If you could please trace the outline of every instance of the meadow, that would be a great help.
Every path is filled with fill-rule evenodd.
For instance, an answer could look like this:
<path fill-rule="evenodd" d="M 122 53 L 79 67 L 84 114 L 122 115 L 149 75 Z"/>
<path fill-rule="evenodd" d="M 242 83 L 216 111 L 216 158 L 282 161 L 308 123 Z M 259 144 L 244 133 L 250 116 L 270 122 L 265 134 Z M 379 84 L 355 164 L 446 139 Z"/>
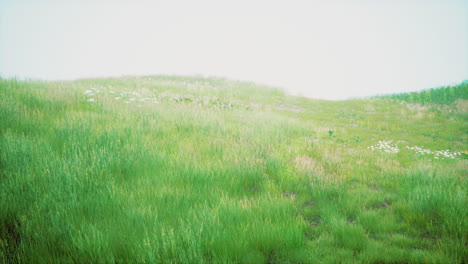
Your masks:
<path fill-rule="evenodd" d="M 218 78 L 163 76 L 146 76 L 52 82 L 0 79 L 0 263 L 375 263 L 468 263 L 468 211 L 467 207 L 468 131 L 468 83 L 423 92 L 424 96 L 409 94 L 340 101 L 326 101 L 288 95 L 280 89 Z"/>

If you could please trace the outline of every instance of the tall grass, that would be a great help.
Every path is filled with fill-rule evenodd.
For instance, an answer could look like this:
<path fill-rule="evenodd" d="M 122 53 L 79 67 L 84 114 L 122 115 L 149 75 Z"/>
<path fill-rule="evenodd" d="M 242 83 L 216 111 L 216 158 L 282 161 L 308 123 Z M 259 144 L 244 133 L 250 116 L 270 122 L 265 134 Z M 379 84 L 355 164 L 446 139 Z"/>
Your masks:
<path fill-rule="evenodd" d="M 464 100 L 468 100 L 468 80 L 467 80 L 458 85 L 443 87 L 434 88 L 417 92 L 404 93 L 387 95 L 382 97 L 387 98 L 405 101 L 411 103 L 420 103 L 425 104 L 432 103 L 449 105 L 460 99 Z"/>
<path fill-rule="evenodd" d="M 0 263 L 344 263 L 467 263 L 466 156 L 466 113 L 453 105 L 438 109 L 420 107 L 385 99 L 376 99 L 330 102 L 287 96 L 280 90 L 221 79 L 205 79 L 193 77 L 148 76 L 114 79 L 81 80 L 72 82 L 43 82 L 0 79 Z M 452 153 L 461 153 L 455 158 L 435 159 L 434 155 L 421 155 L 403 146 L 421 146 L 432 151 L 449 149 Z M 400 151 L 393 154 L 367 148 L 381 140 L 394 140 Z"/>

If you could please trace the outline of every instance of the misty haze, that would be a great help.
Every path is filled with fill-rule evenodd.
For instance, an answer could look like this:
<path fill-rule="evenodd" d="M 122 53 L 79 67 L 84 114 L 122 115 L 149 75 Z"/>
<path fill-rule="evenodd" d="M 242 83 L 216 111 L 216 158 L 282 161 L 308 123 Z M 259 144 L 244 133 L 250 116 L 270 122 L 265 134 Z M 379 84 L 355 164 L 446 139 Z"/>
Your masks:
<path fill-rule="evenodd" d="M 461 0 L 394 0 L 230 1 L 108 1 L 0 0 L 0 263 L 442 263 L 468 263 L 467 237 L 468 231 L 468 171 L 468 2 Z"/>

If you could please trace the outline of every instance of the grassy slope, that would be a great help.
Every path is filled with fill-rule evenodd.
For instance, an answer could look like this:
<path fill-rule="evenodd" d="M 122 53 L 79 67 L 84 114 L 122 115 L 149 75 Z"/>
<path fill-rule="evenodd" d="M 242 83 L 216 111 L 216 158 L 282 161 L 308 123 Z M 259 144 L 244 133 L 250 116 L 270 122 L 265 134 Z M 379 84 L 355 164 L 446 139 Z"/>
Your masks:
<path fill-rule="evenodd" d="M 287 96 L 279 90 L 226 80 L 160 76 L 150 77 L 85 80 L 70 82 L 18 82 L 14 80 L 0 80 L 0 262 L 58 262 L 235 263 L 467 263 L 467 140 L 468 120 L 466 100 L 449 105 L 427 104 L 423 105 L 379 98 L 338 102 L 331 102 Z M 401 150 L 395 154 L 368 148 L 382 140 L 391 140 Z M 453 159 L 438 155 L 433 151 L 446 150 L 461 153 Z M 432 150 L 431 154 L 419 154 L 405 146 Z"/>

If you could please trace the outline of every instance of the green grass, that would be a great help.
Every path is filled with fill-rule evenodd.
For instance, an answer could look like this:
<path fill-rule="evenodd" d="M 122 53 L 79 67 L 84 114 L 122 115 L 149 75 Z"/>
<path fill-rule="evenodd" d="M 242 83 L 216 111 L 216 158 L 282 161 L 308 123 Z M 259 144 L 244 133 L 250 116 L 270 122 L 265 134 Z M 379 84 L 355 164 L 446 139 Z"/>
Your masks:
<path fill-rule="evenodd" d="M 333 102 L 288 96 L 280 90 L 248 83 L 191 77 L 148 76 L 59 82 L 20 81 L 0 78 L 0 263 L 467 263 L 467 162 L 468 123 L 466 92 L 455 92 L 460 100 L 442 100 L 405 102 L 403 98 L 389 97 Z M 466 91 L 466 82 L 459 86 L 430 90 L 431 98 L 454 91 Z M 398 148 L 398 153 L 388 153 L 388 148 L 378 142 L 392 140 L 389 145 Z M 409 149 L 416 146 L 428 151 L 424 153 Z"/>
<path fill-rule="evenodd" d="M 382 96 L 386 98 L 399 100 L 411 103 L 432 104 L 430 103 L 450 105 L 459 100 L 468 100 L 468 79 L 460 84 L 455 86 L 451 86 L 435 88 L 430 89 L 419 92 L 415 92 L 396 94 Z"/>

